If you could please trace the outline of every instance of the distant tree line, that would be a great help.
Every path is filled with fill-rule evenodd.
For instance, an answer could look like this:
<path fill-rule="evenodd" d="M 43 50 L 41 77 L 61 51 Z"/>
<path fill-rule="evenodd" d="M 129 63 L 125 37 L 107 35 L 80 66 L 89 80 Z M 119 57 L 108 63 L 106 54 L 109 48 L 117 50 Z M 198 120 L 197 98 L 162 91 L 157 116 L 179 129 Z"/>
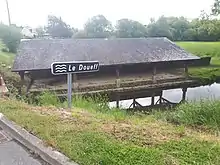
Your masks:
<path fill-rule="evenodd" d="M 37 37 L 42 37 L 48 34 L 53 38 L 130 38 L 153 37 L 166 37 L 174 41 L 220 41 L 220 20 L 213 17 L 219 15 L 220 11 L 220 0 L 214 0 L 214 3 L 212 7 L 212 14 L 208 14 L 202 11 L 200 17 L 190 21 L 183 17 L 169 17 L 161 16 L 158 20 L 151 19 L 149 25 L 144 25 L 137 21 L 125 18 L 118 20 L 114 26 L 112 24 L 106 17 L 102 15 L 98 15 L 94 16 L 87 20 L 85 24 L 83 29 L 74 28 L 69 25 L 60 17 L 49 15 L 47 24 L 43 27 L 39 27 L 36 29 Z M 0 23 L 0 38 L 7 47 L 9 52 L 15 52 L 21 38 L 21 33 L 20 35 L 21 28 L 14 25 L 8 26 Z"/>
<path fill-rule="evenodd" d="M 220 20 L 213 17 L 202 11 L 200 17 L 190 21 L 183 17 L 168 17 L 162 16 L 156 20 L 152 19 L 148 25 L 144 25 L 137 21 L 125 18 L 117 21 L 115 27 L 104 15 L 98 15 L 94 16 L 87 21 L 84 25 L 84 29 L 79 29 L 73 28 L 62 20 L 62 19 L 55 16 L 48 16 L 48 25 L 44 27 L 38 27 L 37 31 L 41 37 L 45 33 L 49 33 L 52 37 L 57 38 L 129 38 L 152 37 L 166 37 L 174 41 L 216 41 L 220 40 Z"/>

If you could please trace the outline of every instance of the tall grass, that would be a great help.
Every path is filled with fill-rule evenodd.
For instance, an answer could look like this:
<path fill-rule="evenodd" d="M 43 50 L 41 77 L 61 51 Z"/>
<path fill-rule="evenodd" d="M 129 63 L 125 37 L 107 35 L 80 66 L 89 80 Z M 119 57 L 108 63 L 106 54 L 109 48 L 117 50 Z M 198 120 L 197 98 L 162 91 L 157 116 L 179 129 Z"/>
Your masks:
<path fill-rule="evenodd" d="M 104 95 L 97 95 L 93 97 L 91 97 L 73 96 L 72 101 L 72 107 L 74 112 L 74 108 L 78 108 L 95 113 L 101 117 L 115 119 L 113 120 L 120 121 L 127 119 L 125 118 L 131 117 L 131 113 L 130 113 L 125 110 L 121 108 L 112 108 L 109 106 L 109 102 L 106 96 Z M 67 104 L 68 105 L 66 98 L 62 101 L 58 98 L 54 92 L 46 92 L 48 91 L 44 92 L 36 98 L 34 96 L 30 102 L 30 98 L 28 101 L 29 103 L 42 106 L 54 106 L 60 108 L 67 108 Z"/>
<path fill-rule="evenodd" d="M 50 106 L 52 105 L 57 107 L 61 105 L 61 103 L 57 96 L 53 93 L 51 92 L 44 92 L 40 94 L 37 98 L 38 103 L 39 105 Z"/>
<path fill-rule="evenodd" d="M 220 101 L 206 100 L 201 100 L 200 102 L 196 102 L 186 103 L 179 105 L 174 111 L 170 112 L 165 112 L 165 116 L 166 120 L 167 120 L 174 123 L 183 124 L 191 126 L 204 126 L 215 129 L 220 129 Z"/>
<path fill-rule="evenodd" d="M 72 97 L 72 105 L 73 107 L 84 108 L 90 110 L 105 111 L 110 109 L 108 105 L 108 101 L 107 97 L 103 96 L 86 97 L 78 96 L 76 96 L 76 95 Z M 38 96 L 36 100 L 36 104 L 46 106 L 50 106 L 63 107 L 67 107 L 67 99 L 65 99 L 62 101 L 58 98 L 55 92 L 51 92 L 45 91 Z"/>

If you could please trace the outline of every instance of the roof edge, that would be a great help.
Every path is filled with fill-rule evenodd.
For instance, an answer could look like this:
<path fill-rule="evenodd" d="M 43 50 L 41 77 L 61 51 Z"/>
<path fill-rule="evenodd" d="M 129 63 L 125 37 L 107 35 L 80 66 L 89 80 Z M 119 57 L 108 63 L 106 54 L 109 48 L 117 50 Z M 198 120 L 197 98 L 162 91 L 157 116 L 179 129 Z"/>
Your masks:
<path fill-rule="evenodd" d="M 180 60 L 164 61 L 148 62 L 132 63 L 120 64 L 104 65 L 100 64 L 100 67 L 117 66 L 127 65 L 142 64 L 154 64 L 165 63 L 163 64 L 167 63 L 168 64 L 172 62 L 176 63 L 187 62 L 191 62 L 203 59 L 201 58 L 197 56 L 195 57 L 197 57 L 199 58 L 191 59 Z M 13 67 L 11 71 L 14 72 L 18 72 L 33 71 L 45 70 L 49 70 L 52 68 L 48 67 L 50 68 L 38 69 L 33 69 L 23 70 L 13 69 Z"/>

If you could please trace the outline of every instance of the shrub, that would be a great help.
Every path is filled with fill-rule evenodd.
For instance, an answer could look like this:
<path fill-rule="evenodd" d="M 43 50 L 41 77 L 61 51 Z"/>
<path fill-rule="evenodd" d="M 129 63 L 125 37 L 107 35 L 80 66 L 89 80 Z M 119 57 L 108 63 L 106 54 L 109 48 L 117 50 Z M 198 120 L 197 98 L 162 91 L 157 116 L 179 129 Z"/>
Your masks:
<path fill-rule="evenodd" d="M 8 52 L 8 49 L 6 48 L 2 48 L 1 51 L 4 52 Z"/>

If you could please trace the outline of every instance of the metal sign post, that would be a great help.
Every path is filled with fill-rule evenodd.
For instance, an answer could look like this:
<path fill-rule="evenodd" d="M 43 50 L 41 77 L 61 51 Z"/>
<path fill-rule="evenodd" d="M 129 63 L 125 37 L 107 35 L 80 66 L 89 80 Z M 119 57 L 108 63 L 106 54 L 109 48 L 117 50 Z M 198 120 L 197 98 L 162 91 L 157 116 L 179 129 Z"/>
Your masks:
<path fill-rule="evenodd" d="M 68 91 L 67 95 L 68 101 L 68 108 L 71 108 L 72 104 L 72 73 L 83 73 L 94 72 L 98 72 L 99 70 L 99 62 L 97 61 L 77 61 L 75 62 L 55 62 L 51 64 L 51 72 L 54 76 L 55 75 L 67 74 L 67 81 Z"/>
<path fill-rule="evenodd" d="M 72 73 L 68 73 L 67 75 L 67 79 L 68 91 L 67 95 L 68 101 L 68 108 L 70 109 L 71 108 L 72 100 Z"/>

